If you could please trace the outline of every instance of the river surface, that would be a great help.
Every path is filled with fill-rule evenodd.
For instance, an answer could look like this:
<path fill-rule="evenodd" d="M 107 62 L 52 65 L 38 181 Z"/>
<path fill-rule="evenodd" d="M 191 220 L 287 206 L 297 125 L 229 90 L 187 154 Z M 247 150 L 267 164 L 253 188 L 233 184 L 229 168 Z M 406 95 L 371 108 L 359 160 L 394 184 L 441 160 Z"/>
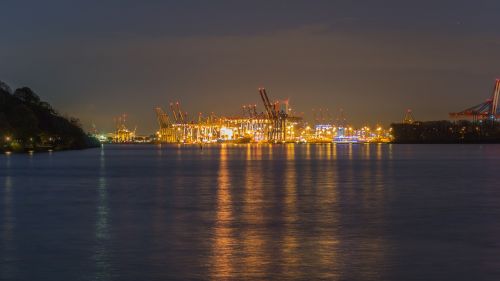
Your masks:
<path fill-rule="evenodd" d="M 96 149 L 27 155 L 0 155 L 0 280 L 344 280 L 500 280 L 500 145 L 343 145 L 228 145 L 204 146 L 206 147 L 174 145 L 109 145 Z"/>

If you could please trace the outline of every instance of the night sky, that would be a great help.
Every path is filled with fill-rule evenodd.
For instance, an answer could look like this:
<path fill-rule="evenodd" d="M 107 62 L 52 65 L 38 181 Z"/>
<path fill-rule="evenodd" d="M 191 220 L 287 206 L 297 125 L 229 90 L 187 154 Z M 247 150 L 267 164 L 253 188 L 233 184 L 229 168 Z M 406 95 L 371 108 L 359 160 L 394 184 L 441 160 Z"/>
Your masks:
<path fill-rule="evenodd" d="M 327 108 L 334 113 L 340 108 L 344 108 L 349 121 L 355 125 L 381 123 L 385 125 L 401 120 L 407 108 L 412 108 L 417 120 L 448 119 L 448 114 L 482 102 L 490 95 L 495 77 L 500 76 L 500 1 L 354 1 L 182 1 L 68 1 L 3 1 L 0 10 L 0 79 L 14 87 L 29 86 L 61 112 L 80 118 L 86 130 L 94 122 L 101 131 L 113 130 L 113 117 L 127 112 L 130 127 L 137 125 L 139 133 L 152 133 L 157 127 L 153 107 L 178 100 L 191 115 L 201 111 L 232 115 L 241 113 L 241 104 L 257 103 L 262 110 L 257 88 L 265 86 L 272 98 L 289 98 L 294 108 L 310 117 L 312 108 Z"/>

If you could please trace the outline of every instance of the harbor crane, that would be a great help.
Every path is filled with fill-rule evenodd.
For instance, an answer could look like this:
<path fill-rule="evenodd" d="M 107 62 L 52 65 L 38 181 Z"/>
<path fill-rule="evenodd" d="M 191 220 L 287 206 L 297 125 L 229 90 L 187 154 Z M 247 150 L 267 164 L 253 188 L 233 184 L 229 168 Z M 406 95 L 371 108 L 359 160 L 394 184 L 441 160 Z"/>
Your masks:
<path fill-rule="evenodd" d="M 251 105 L 252 104 L 248 105 L 243 105 L 242 107 L 244 116 L 248 116 L 250 118 L 257 118 L 258 116 L 257 110 L 256 109 L 256 105 Z"/>
<path fill-rule="evenodd" d="M 500 91 L 500 79 L 496 79 L 491 97 L 484 102 L 474 106 L 461 111 L 460 112 L 450 113 L 450 117 L 455 119 L 464 118 L 471 118 L 475 121 L 480 120 L 495 120 L 500 118 L 500 114 L 498 112 L 498 106 Z"/>
<path fill-rule="evenodd" d="M 416 121 L 415 120 L 413 116 L 412 110 L 411 109 L 407 109 L 407 110 L 403 119 L 403 124 L 412 124 Z"/>
<path fill-rule="evenodd" d="M 278 101 L 271 103 L 265 88 L 259 88 L 259 93 L 264 105 L 266 111 L 267 117 L 271 122 L 270 130 L 268 130 L 268 140 L 275 142 L 282 142 L 286 141 L 286 122 L 288 115 L 287 111 L 280 110 L 280 102 Z"/>
<path fill-rule="evenodd" d="M 158 106 L 155 110 L 157 115 L 157 120 L 161 130 L 161 128 L 167 128 L 172 126 L 172 124 L 169 117 L 167 113 L 166 113 L 159 107 Z"/>

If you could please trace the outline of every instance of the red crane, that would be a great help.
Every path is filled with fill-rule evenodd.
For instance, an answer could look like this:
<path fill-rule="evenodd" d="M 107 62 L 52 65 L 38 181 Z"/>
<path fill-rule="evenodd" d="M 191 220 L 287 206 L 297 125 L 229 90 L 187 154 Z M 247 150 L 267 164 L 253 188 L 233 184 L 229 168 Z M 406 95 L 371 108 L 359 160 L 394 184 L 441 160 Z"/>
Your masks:
<path fill-rule="evenodd" d="M 450 117 L 458 119 L 459 118 L 463 118 L 472 117 L 474 121 L 479 120 L 489 119 L 494 120 L 500 118 L 500 114 L 498 112 L 498 104 L 500 92 L 500 79 L 496 79 L 493 91 L 492 96 L 484 102 L 475 106 L 466 109 L 459 112 L 454 113 L 450 113 Z"/>

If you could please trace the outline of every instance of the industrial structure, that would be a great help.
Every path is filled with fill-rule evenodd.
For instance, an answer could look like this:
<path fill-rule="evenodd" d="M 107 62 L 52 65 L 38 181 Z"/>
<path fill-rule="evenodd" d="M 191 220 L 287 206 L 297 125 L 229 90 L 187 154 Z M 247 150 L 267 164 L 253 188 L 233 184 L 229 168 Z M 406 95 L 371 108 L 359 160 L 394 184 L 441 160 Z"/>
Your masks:
<path fill-rule="evenodd" d="M 256 142 L 278 143 L 293 142 L 359 142 L 388 140 L 388 133 L 382 132 L 381 129 L 371 131 L 366 126 L 357 131 L 348 125 L 342 109 L 335 123 L 327 110 L 320 110 L 315 114 L 315 124 L 308 124 L 300 114 L 296 114 L 292 109 L 288 100 L 271 100 L 265 88 L 259 88 L 258 92 L 265 111 L 259 112 L 256 104 L 242 105 L 242 114 L 238 116 L 218 116 L 212 113 L 205 117 L 200 112 L 197 117 L 188 118 L 188 114 L 182 110 L 179 102 L 171 102 L 167 111 L 159 107 L 155 108 L 159 129 L 156 135 L 158 143 L 204 143 L 227 142 L 241 143 Z"/>
<path fill-rule="evenodd" d="M 113 142 L 118 143 L 124 143 L 131 142 L 133 141 L 135 137 L 136 131 L 135 129 L 132 131 L 127 128 L 126 123 L 126 114 L 123 114 L 123 115 L 116 118 L 115 121 L 115 131 L 113 135 Z"/>
<path fill-rule="evenodd" d="M 158 136 L 159 142 L 174 143 L 186 143 L 201 142 L 205 143 L 230 141 L 233 142 L 279 142 L 294 141 L 296 133 L 295 128 L 302 120 L 302 118 L 291 114 L 288 101 L 271 101 L 265 89 L 259 87 L 259 93 L 266 111 L 259 113 L 257 110 L 257 105 L 246 105 L 242 106 L 243 112 L 242 116 L 219 117 L 212 113 L 206 117 L 199 113 L 197 120 L 188 119 L 187 112 L 182 111 L 179 102 L 174 103 L 170 103 L 170 115 L 159 107 L 155 109 L 159 126 Z"/>
<path fill-rule="evenodd" d="M 244 143 L 283 143 L 287 142 L 310 143 L 349 143 L 388 142 L 392 141 L 394 132 L 392 128 L 387 130 L 378 125 L 372 130 L 368 125 L 361 128 L 353 128 L 348 122 L 343 109 L 341 109 L 335 119 L 327 108 L 312 109 L 312 123 L 305 121 L 302 114 L 298 114 L 293 111 L 288 100 L 271 100 L 265 87 L 257 89 L 264 109 L 259 112 L 257 104 L 248 104 L 241 106 L 241 114 L 233 116 L 219 116 L 213 113 L 205 115 L 200 113 L 189 116 L 187 112 L 182 110 L 180 102 L 170 102 L 166 110 L 156 106 L 155 111 L 159 128 L 155 135 L 147 136 L 136 136 L 135 131 L 129 130 L 126 125 L 126 114 L 116 119 L 116 131 L 109 136 L 99 135 L 105 141 L 117 143 L 139 142 L 178 143 L 212 143 L 221 142 Z M 500 97 L 500 79 L 496 79 L 492 94 L 485 102 L 458 112 L 450 113 L 450 117 L 463 120 L 454 123 L 463 125 L 460 130 L 464 132 L 463 119 L 471 119 L 480 123 L 487 124 L 481 121 L 497 121 L 500 117 L 498 110 L 498 105 Z M 400 125 L 419 126 L 424 123 L 415 120 L 412 110 L 407 109 Z M 474 125 L 474 130 L 480 130 L 478 126 Z M 96 136 L 97 132 L 94 125 L 93 130 Z M 496 124 L 496 122 L 486 122 L 490 124 Z"/>
<path fill-rule="evenodd" d="M 403 119 L 403 124 L 412 124 L 416 121 L 415 120 L 413 116 L 412 110 L 411 109 L 407 109 L 407 110 Z"/>
<path fill-rule="evenodd" d="M 468 119 L 472 118 L 473 121 L 486 120 L 497 120 L 500 116 L 498 112 L 498 106 L 500 91 L 500 79 L 496 79 L 492 95 L 484 102 L 456 113 L 450 113 L 450 117 L 456 119 L 464 119 L 464 118 Z"/>

